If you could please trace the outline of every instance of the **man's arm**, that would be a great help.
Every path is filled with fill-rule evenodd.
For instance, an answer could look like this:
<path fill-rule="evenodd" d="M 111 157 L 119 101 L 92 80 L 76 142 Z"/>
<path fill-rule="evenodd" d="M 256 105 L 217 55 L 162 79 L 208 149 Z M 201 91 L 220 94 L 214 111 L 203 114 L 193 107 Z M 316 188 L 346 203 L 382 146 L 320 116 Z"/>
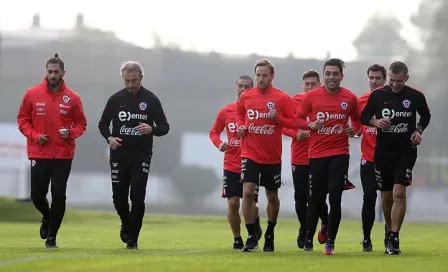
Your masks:
<path fill-rule="evenodd" d="M 358 133 L 361 127 L 360 115 L 359 110 L 358 100 L 356 96 L 353 96 L 353 100 L 352 102 L 354 106 L 353 107 L 350 114 L 350 118 L 352 125 L 353 131 L 356 133 Z"/>
<path fill-rule="evenodd" d="M 373 91 L 369 97 L 366 105 L 362 111 L 361 116 L 361 123 L 366 126 L 374 126 L 374 121 L 373 117 L 375 113 L 375 99 L 374 101 L 375 93 L 379 91 L 377 90 L 378 91 Z"/>
<path fill-rule="evenodd" d="M 244 126 L 245 124 L 246 110 L 244 105 L 245 101 L 245 98 L 244 93 L 239 99 L 237 103 L 237 127 Z"/>
<path fill-rule="evenodd" d="M 423 132 L 429 124 L 430 123 L 431 115 L 430 110 L 425 96 L 422 92 L 421 94 L 418 98 L 416 110 L 420 116 L 419 120 L 417 124 L 417 128 L 422 135 Z"/>
<path fill-rule="evenodd" d="M 280 101 L 281 105 L 280 106 L 280 112 L 277 116 L 276 120 L 277 124 L 285 128 L 293 129 L 297 129 L 298 128 L 296 123 L 294 119 L 294 106 L 290 97 L 289 96 L 284 96 Z"/>
<path fill-rule="evenodd" d="M 213 144 L 218 148 L 219 148 L 222 143 L 222 141 L 220 137 L 220 135 L 224 129 L 225 128 L 225 124 L 223 116 L 223 110 L 220 110 L 218 114 L 212 127 L 209 133 L 209 136 Z"/>
<path fill-rule="evenodd" d="M 294 130 L 295 129 L 291 129 L 285 128 L 283 126 L 282 130 L 282 134 L 286 136 L 288 136 L 292 138 L 295 138 L 298 132 L 298 129 Z"/>
<path fill-rule="evenodd" d="M 153 110 L 154 112 L 154 120 L 155 126 L 154 124 L 150 125 L 152 126 L 152 134 L 155 136 L 160 137 L 165 135 L 168 134 L 170 127 L 167 121 L 167 119 L 160 101 L 158 97 L 154 96 L 155 98 L 155 106 Z"/>
<path fill-rule="evenodd" d="M 110 122 L 112 121 L 113 117 L 113 96 L 111 96 L 107 102 L 104 109 L 100 120 L 98 126 L 100 132 L 103 137 L 108 141 L 108 138 L 111 137 L 110 126 Z"/>
<path fill-rule="evenodd" d="M 29 95 L 28 91 L 27 91 L 22 99 L 17 118 L 18 124 L 18 128 L 23 135 L 29 139 L 37 143 L 38 142 L 39 134 L 33 127 L 32 122 L 32 101 Z"/>
<path fill-rule="evenodd" d="M 297 126 L 301 129 L 308 129 L 309 127 L 309 123 L 307 119 L 308 116 L 311 111 L 311 97 L 309 91 L 305 96 L 299 108 L 298 109 L 296 116 L 296 122 Z"/>
<path fill-rule="evenodd" d="M 76 139 L 78 138 L 85 133 L 87 125 L 87 121 L 84 112 L 81 99 L 82 98 L 78 97 L 77 102 L 73 109 L 72 116 L 73 120 L 71 128 L 68 130 L 70 131 L 68 137 L 70 139 Z"/>

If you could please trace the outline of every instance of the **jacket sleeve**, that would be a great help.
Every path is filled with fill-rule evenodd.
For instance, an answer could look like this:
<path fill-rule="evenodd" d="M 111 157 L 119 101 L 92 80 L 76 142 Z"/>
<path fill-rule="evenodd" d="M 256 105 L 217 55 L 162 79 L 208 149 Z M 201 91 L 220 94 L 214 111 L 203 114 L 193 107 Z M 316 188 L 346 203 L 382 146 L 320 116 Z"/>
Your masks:
<path fill-rule="evenodd" d="M 99 130 L 101 134 L 106 140 L 111 136 L 110 127 L 110 122 L 112 121 L 113 115 L 113 106 L 112 99 L 113 101 L 113 96 L 111 96 L 108 100 L 105 106 L 101 117 L 98 126 Z"/>
<path fill-rule="evenodd" d="M 375 113 L 375 99 L 374 101 L 375 93 L 378 91 L 373 91 L 369 97 L 366 105 L 362 111 L 360 118 L 361 122 L 362 125 L 369 126 L 373 126 L 370 122 Z"/>
<path fill-rule="evenodd" d="M 168 134 L 170 127 L 160 101 L 158 97 L 154 96 L 155 101 L 154 99 L 155 106 L 153 110 L 154 116 L 154 123 L 156 124 L 152 124 L 152 134 L 155 136 L 159 137 Z"/>
<path fill-rule="evenodd" d="M 281 126 L 285 128 L 292 129 L 297 129 L 298 127 L 295 121 L 295 117 L 294 106 L 290 97 L 289 96 L 285 96 L 281 101 L 281 105 L 280 114 L 277 115 L 277 123 Z"/>
<path fill-rule="evenodd" d="M 297 110 L 296 116 L 296 120 L 297 126 L 301 129 L 308 129 L 308 124 L 310 123 L 306 120 L 308 116 L 311 111 L 311 94 L 308 92 L 305 96 L 300 106 Z"/>
<path fill-rule="evenodd" d="M 224 129 L 225 128 L 225 124 L 223 116 L 223 110 L 220 110 L 216 118 L 211 130 L 210 129 L 209 136 L 210 140 L 211 140 L 215 147 L 219 148 L 222 142 L 220 135 Z"/>
<path fill-rule="evenodd" d="M 36 131 L 33 127 L 32 120 L 32 116 L 33 108 L 32 101 L 30 97 L 29 92 L 27 91 L 22 99 L 17 118 L 19 131 L 26 137 L 31 140 L 37 143 L 38 142 L 38 138 L 40 133 Z"/>
<path fill-rule="evenodd" d="M 83 108 L 82 102 L 80 97 L 77 97 L 77 102 L 73 109 L 72 116 L 73 120 L 71 128 L 70 127 L 69 139 L 76 139 L 78 138 L 85 133 L 87 125 L 87 122 Z"/>
<path fill-rule="evenodd" d="M 431 116 L 430 109 L 427 103 L 427 101 L 424 94 L 420 92 L 420 95 L 418 99 L 417 106 L 416 110 L 420 116 L 419 120 L 417 124 L 417 127 L 421 129 L 422 131 L 426 129 L 430 122 Z"/>
<path fill-rule="evenodd" d="M 237 127 L 239 127 L 245 125 L 246 111 L 244 103 L 245 103 L 244 98 L 245 100 L 244 92 L 240 97 L 237 102 Z"/>

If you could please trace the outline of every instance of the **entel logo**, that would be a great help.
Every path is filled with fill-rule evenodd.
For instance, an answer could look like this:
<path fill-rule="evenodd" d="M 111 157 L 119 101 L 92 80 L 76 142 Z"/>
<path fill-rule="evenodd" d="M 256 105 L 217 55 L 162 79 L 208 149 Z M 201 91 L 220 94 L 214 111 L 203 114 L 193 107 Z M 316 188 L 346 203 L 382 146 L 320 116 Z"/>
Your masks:
<path fill-rule="evenodd" d="M 268 113 L 264 113 L 257 111 L 259 110 L 254 110 L 250 109 L 248 110 L 247 111 L 247 115 L 248 119 L 252 120 L 254 119 L 256 120 L 260 118 L 269 118 L 267 117 Z"/>
<path fill-rule="evenodd" d="M 132 114 L 131 112 L 127 111 L 121 111 L 118 113 L 118 117 L 120 121 L 140 120 L 147 120 L 147 115 L 145 114 Z"/>
<path fill-rule="evenodd" d="M 412 116 L 412 112 L 410 111 L 396 111 L 392 109 L 393 110 L 387 109 L 389 108 L 384 108 L 382 111 L 382 117 L 384 118 L 388 118 L 392 119 L 395 117 L 410 117 Z"/>
<path fill-rule="evenodd" d="M 237 128 L 236 124 L 234 123 L 229 123 L 227 126 L 228 131 L 232 133 L 235 133 Z"/>
<path fill-rule="evenodd" d="M 341 120 L 346 119 L 346 114 L 342 113 L 337 113 L 333 114 L 328 112 L 318 112 L 316 115 L 316 119 L 320 121 L 337 120 Z"/>

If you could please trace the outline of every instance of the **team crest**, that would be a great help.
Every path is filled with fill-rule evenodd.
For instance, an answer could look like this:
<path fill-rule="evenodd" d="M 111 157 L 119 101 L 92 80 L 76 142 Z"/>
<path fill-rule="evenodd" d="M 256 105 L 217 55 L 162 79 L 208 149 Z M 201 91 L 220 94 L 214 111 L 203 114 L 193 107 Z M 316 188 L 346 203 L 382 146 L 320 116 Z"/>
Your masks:
<path fill-rule="evenodd" d="M 68 103 L 70 101 L 70 97 L 68 95 L 64 95 L 62 98 L 62 101 L 66 103 Z"/>
<path fill-rule="evenodd" d="M 141 102 L 139 105 L 140 110 L 142 110 L 142 111 L 146 110 L 147 106 L 148 105 L 144 102 Z"/>
<path fill-rule="evenodd" d="M 342 109 L 345 110 L 346 110 L 348 106 L 347 102 L 343 101 L 344 102 L 340 102 L 342 103 L 340 104 Z"/>
<path fill-rule="evenodd" d="M 275 108 L 275 106 L 274 102 L 270 101 L 269 102 L 268 101 L 266 105 L 267 107 L 267 108 L 271 110 L 271 109 Z"/>
<path fill-rule="evenodd" d="M 404 100 L 403 101 L 403 105 L 405 108 L 409 108 L 411 104 L 410 100 L 406 99 Z"/>

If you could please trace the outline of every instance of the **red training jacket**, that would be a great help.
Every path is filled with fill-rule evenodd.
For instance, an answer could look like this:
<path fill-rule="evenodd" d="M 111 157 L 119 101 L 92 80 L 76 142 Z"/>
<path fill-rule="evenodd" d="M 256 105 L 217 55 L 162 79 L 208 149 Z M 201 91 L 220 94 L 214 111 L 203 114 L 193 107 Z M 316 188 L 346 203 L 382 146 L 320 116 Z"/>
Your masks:
<path fill-rule="evenodd" d="M 18 115 L 18 127 L 21 132 L 27 139 L 27 150 L 29 159 L 73 159 L 75 148 L 75 139 L 81 136 L 86 130 L 87 123 L 83 109 L 80 97 L 77 93 L 69 89 L 63 81 L 59 92 L 55 94 L 51 93 L 47 86 L 47 81 L 45 78 L 42 83 L 27 90 L 22 100 Z M 70 132 L 67 139 L 62 138 L 59 131 L 62 128 L 67 128 Z M 40 134 L 45 134 L 48 141 L 42 145 L 38 143 L 38 138 Z"/>

